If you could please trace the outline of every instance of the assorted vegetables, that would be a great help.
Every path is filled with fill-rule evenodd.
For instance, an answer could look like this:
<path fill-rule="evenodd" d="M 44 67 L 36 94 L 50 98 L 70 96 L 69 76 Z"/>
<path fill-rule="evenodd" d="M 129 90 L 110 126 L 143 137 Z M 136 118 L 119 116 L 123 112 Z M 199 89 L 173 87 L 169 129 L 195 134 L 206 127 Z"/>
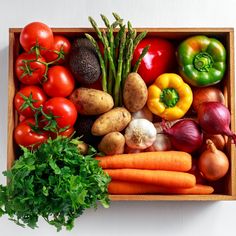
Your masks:
<path fill-rule="evenodd" d="M 34 22 L 24 27 L 19 38 L 22 49 L 15 63 L 15 74 L 20 83 L 14 99 L 14 105 L 19 117 L 14 132 L 14 141 L 19 147 L 20 157 L 15 162 L 11 169 L 4 173 L 8 178 L 9 182 L 7 186 L 0 186 L 0 214 L 7 214 L 19 225 L 25 225 L 36 228 L 39 215 L 59 230 L 64 226 L 68 229 L 72 229 L 74 220 L 87 208 L 96 206 L 98 200 L 104 207 L 108 207 L 109 194 L 208 194 L 220 192 L 214 188 L 214 182 L 227 176 L 230 162 L 226 147 L 231 141 L 236 144 L 236 136 L 230 128 L 230 113 L 221 87 L 226 68 L 226 51 L 220 40 L 200 35 L 191 37 L 179 42 L 178 47 L 170 40 L 150 35 L 146 32 L 138 33 L 129 22 L 125 24 L 119 15 L 113 13 L 115 20 L 111 24 L 106 16 L 100 15 L 107 29 L 100 29 L 92 17 L 88 18 L 95 32 L 79 36 L 73 35 L 67 36 L 54 34 L 48 26 L 39 22 Z"/>

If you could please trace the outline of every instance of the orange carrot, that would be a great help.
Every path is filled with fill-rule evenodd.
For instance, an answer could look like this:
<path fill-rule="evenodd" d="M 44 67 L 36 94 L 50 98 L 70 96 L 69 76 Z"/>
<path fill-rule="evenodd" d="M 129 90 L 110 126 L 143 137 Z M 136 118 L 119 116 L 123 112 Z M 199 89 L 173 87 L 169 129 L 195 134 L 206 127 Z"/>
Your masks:
<path fill-rule="evenodd" d="M 100 166 L 105 169 L 107 168 L 110 169 L 128 168 L 133 169 L 139 169 L 160 170 L 183 171 L 190 171 L 192 164 L 192 159 L 191 155 L 185 152 L 177 151 L 161 151 L 159 152 L 147 152 L 127 154 L 113 155 L 114 156 L 97 157 L 96 159 L 100 161 Z"/>
<path fill-rule="evenodd" d="M 173 171 L 157 170 L 150 170 L 130 169 L 104 169 L 105 172 L 110 176 L 112 180 L 118 180 L 132 182 L 137 182 L 141 183 L 152 184 L 164 187 L 177 188 L 188 188 L 192 187 L 196 184 L 196 180 L 195 176 L 189 173 Z"/>
<path fill-rule="evenodd" d="M 197 184 L 194 186 L 190 188 L 171 188 L 161 187 L 156 185 L 130 182 L 120 181 L 111 181 L 108 187 L 108 190 L 109 194 L 129 194 L 127 195 L 136 194 L 152 194 L 156 193 L 163 194 L 196 194 L 200 195 L 205 194 L 210 194 L 214 192 L 214 191 L 213 187 L 205 185 Z"/>

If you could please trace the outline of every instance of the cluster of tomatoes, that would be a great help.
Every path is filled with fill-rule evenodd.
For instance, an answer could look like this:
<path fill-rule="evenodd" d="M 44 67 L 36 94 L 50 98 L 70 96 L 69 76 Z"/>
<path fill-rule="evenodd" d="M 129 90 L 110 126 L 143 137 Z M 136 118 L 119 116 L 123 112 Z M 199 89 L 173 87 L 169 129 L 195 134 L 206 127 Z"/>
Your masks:
<path fill-rule="evenodd" d="M 20 36 L 20 43 L 24 51 L 17 57 L 15 64 L 15 73 L 20 82 L 19 89 L 16 94 L 14 100 L 14 106 L 19 115 L 19 122 L 14 131 L 14 138 L 17 144 L 27 147 L 36 146 L 44 142 L 50 137 L 55 137 L 59 133 L 66 136 L 71 135 L 74 131 L 73 127 L 77 118 L 77 111 L 73 103 L 67 98 L 72 92 L 75 86 L 75 82 L 71 73 L 65 65 L 66 58 L 70 51 L 71 45 L 68 39 L 61 35 L 53 35 L 51 28 L 44 24 L 39 22 L 34 22 L 25 26 L 22 30 Z"/>

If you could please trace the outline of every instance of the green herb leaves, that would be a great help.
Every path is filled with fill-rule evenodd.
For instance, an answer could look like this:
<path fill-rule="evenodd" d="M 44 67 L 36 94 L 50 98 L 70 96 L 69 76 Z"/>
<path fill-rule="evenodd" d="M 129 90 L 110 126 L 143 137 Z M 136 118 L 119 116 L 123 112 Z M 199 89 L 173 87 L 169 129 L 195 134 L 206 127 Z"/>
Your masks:
<path fill-rule="evenodd" d="M 98 161 L 93 158 L 96 153 L 95 149 L 90 147 L 87 156 L 81 155 L 74 140 L 60 136 L 54 140 L 50 139 L 36 150 L 32 151 L 22 147 L 23 155 L 16 161 L 11 170 L 4 172 L 4 175 L 8 177 L 9 182 L 7 186 L 0 186 L 0 216 L 7 213 L 12 220 L 19 225 L 33 228 L 37 227 L 38 217 L 42 217 L 50 224 L 55 226 L 59 232 L 64 225 L 69 230 L 73 228 L 74 220 L 81 215 L 86 208 L 96 207 L 99 200 L 104 207 L 109 207 L 109 201 L 107 187 L 110 180 L 109 176 L 103 172 L 102 168 L 98 166 Z"/>

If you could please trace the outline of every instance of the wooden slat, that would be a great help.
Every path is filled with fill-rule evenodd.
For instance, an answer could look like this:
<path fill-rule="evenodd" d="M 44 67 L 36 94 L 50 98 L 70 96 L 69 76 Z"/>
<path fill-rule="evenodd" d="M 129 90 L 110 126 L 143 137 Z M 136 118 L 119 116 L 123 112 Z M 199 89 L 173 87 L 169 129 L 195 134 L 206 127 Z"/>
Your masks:
<path fill-rule="evenodd" d="M 234 133 L 236 132 L 235 123 L 235 80 L 234 55 L 234 33 L 235 32 L 231 31 L 229 33 L 229 49 L 230 53 L 229 72 L 229 77 L 230 77 L 228 89 L 229 93 L 229 95 L 228 99 L 231 116 L 231 129 Z M 231 171 L 231 190 L 230 188 L 231 195 L 236 196 L 236 169 L 235 154 L 236 156 L 235 149 L 235 145 L 233 144 L 232 143 L 230 147 L 230 151 Z"/>
<path fill-rule="evenodd" d="M 225 195 L 209 194 L 211 195 L 109 195 L 110 200 L 115 201 L 161 201 L 206 201 L 210 201 L 229 200 L 236 200 L 236 198 L 235 196 Z"/>
<path fill-rule="evenodd" d="M 9 169 L 12 165 L 15 159 L 15 154 L 13 140 L 13 131 L 15 126 L 14 117 L 13 99 L 15 94 L 14 72 L 14 53 L 15 45 L 14 47 L 15 42 L 14 31 L 9 30 L 9 67 L 8 86 L 8 136 L 7 159 L 7 169 Z"/>
<path fill-rule="evenodd" d="M 199 34 L 210 35 L 221 36 L 225 36 L 226 33 L 233 32 L 233 28 L 206 28 L 202 27 L 204 28 L 134 28 L 138 31 L 136 32 L 141 32 L 146 31 L 151 35 L 157 35 L 157 34 L 164 37 L 175 38 L 180 38 L 193 35 Z M 51 30 L 52 29 L 54 33 L 61 33 L 70 36 L 87 33 L 92 33 L 94 32 L 93 28 L 89 28 L 85 27 L 81 28 L 53 28 L 52 26 Z M 11 28 L 10 31 L 19 34 L 22 29 L 23 28 Z M 102 30 L 106 30 L 106 28 L 99 28 Z M 117 30 L 118 29 L 113 30 L 116 32 Z"/>

